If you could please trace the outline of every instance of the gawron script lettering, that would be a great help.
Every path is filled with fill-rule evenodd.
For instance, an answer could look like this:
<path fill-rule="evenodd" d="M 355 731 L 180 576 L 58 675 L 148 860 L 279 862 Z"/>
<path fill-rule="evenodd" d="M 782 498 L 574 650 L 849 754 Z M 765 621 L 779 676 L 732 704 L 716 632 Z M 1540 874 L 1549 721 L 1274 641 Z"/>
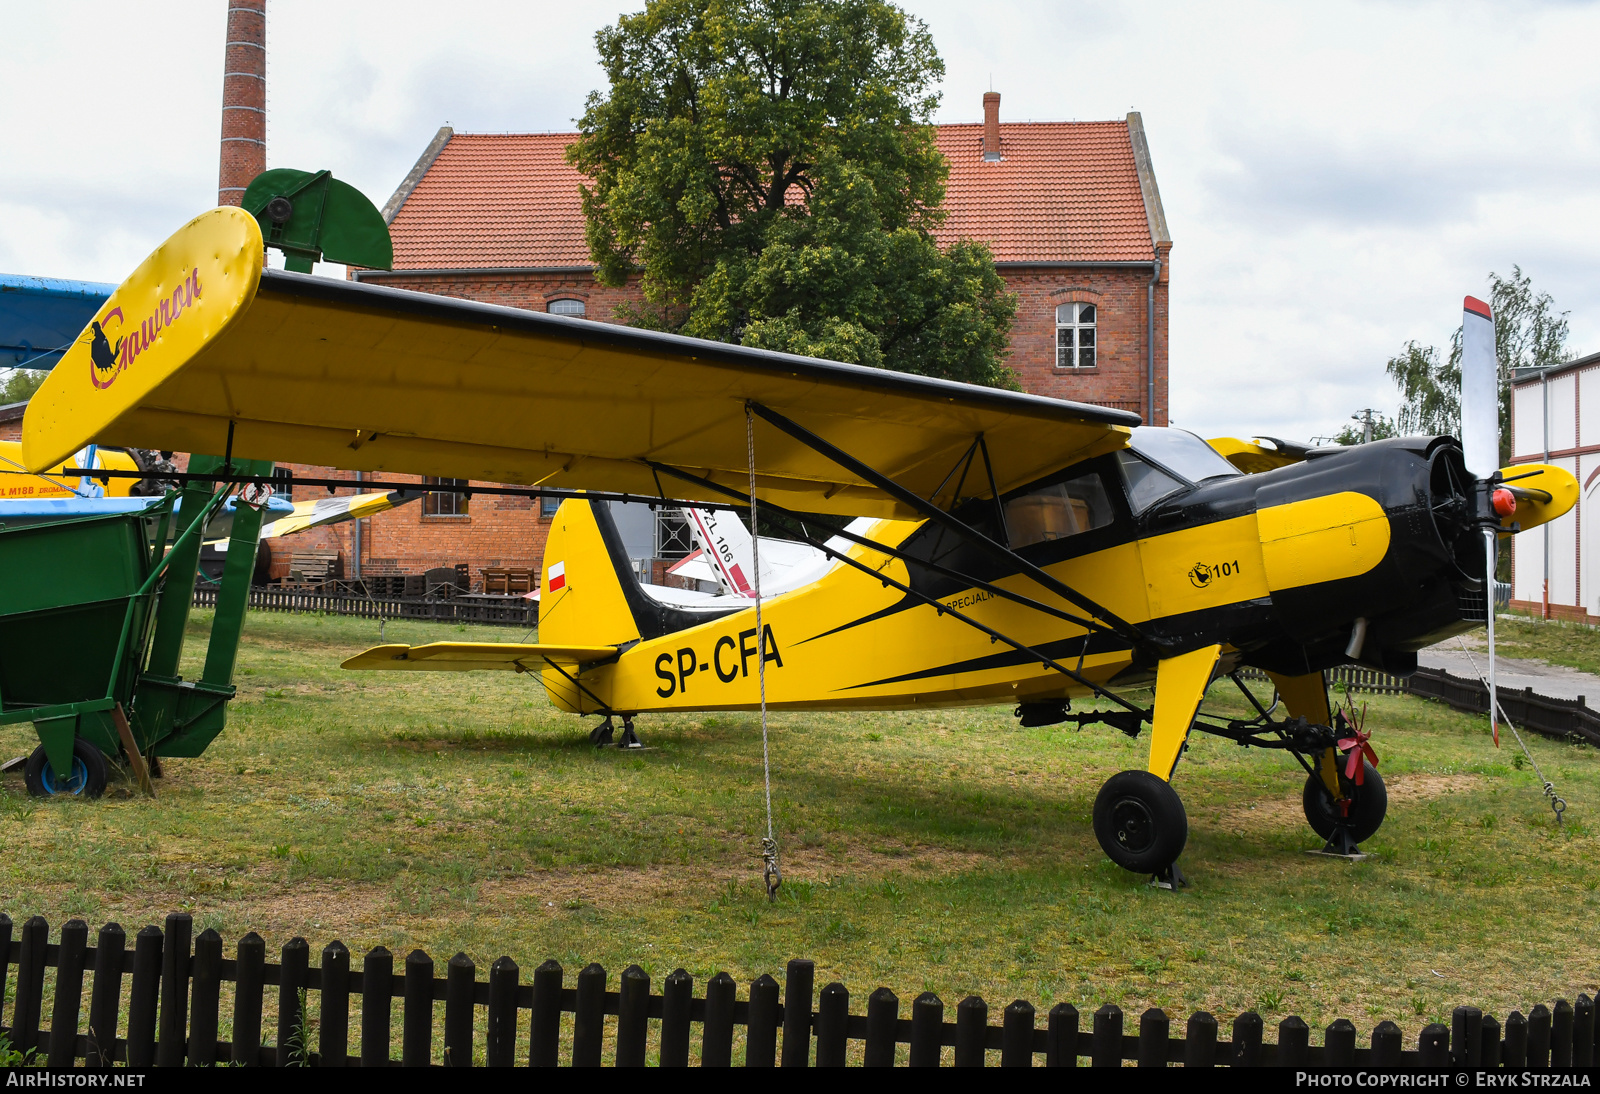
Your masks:
<path fill-rule="evenodd" d="M 169 296 L 162 298 L 150 316 L 143 319 L 137 328 L 123 339 L 118 360 L 118 373 L 131 366 L 138 356 L 150 348 L 165 328 L 172 326 L 181 314 L 202 296 L 197 268 L 191 268 L 184 279 Z"/>

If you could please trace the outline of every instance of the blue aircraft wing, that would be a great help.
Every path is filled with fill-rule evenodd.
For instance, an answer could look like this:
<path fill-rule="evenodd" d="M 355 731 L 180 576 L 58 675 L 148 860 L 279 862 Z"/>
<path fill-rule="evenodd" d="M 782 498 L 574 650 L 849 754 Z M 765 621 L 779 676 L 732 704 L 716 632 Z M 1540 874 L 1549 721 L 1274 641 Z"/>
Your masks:
<path fill-rule="evenodd" d="M 108 284 L 0 273 L 0 368 L 24 367 L 48 371 L 59 361 L 65 350 L 81 333 L 116 286 Z"/>

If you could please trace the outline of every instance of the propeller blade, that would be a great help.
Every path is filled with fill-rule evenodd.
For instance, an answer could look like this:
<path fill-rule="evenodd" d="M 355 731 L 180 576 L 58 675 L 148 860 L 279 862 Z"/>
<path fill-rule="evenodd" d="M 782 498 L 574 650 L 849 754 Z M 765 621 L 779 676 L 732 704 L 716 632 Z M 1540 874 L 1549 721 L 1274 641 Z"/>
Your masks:
<path fill-rule="evenodd" d="M 1469 295 L 1464 301 L 1461 365 L 1461 437 L 1467 470 L 1480 481 L 1490 478 L 1499 469 L 1499 382 L 1493 318 L 1489 305 Z"/>
<path fill-rule="evenodd" d="M 1495 636 L 1495 588 L 1498 550 L 1498 525 L 1490 501 L 1488 481 L 1497 473 L 1499 462 L 1499 381 L 1494 322 L 1489 304 L 1468 295 L 1464 300 L 1461 366 L 1461 438 L 1467 471 L 1479 480 L 1481 515 L 1485 520 L 1485 594 L 1488 652 L 1488 681 L 1492 737 L 1498 748 L 1498 719 Z"/>

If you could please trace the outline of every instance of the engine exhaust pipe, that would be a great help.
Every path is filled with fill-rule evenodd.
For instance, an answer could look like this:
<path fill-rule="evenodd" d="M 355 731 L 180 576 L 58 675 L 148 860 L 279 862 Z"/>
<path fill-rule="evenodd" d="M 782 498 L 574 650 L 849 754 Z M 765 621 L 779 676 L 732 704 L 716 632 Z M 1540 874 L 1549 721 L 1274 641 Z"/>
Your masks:
<path fill-rule="evenodd" d="M 1368 621 L 1366 617 L 1357 617 L 1352 627 L 1350 639 L 1345 650 L 1346 657 L 1353 660 L 1359 658 L 1362 652 L 1367 635 Z"/>

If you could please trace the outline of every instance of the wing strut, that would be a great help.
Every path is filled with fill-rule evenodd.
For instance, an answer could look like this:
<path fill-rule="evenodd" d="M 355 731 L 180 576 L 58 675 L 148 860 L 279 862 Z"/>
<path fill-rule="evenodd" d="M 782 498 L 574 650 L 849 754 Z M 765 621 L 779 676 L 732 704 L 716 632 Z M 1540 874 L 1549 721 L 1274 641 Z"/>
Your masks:
<path fill-rule="evenodd" d="M 929 572 L 963 582 L 999 597 L 1092 631 L 1115 634 L 1115 629 L 1091 618 L 1079 616 L 984 580 L 912 555 L 899 549 L 851 532 L 847 528 L 835 531 L 833 535 Z M 649 466 L 654 470 L 747 502 L 746 495 L 716 482 L 670 466 L 651 462 Z M 766 510 L 785 518 L 795 525 L 803 525 L 800 515 L 770 501 L 761 503 Z M 839 557 L 821 542 L 801 533 L 803 541 L 833 557 Z M 701 503 L 687 502 L 682 505 L 695 506 Z M 950 610 L 939 604 L 941 610 Z"/>
<path fill-rule="evenodd" d="M 753 412 L 803 444 L 880 489 L 993 556 L 1016 566 L 1033 581 L 1104 621 L 1113 630 L 1137 648 L 1145 647 L 1148 643 L 1137 628 L 1017 554 L 954 516 L 946 512 L 788 418 L 751 400 L 748 404 Z"/>

